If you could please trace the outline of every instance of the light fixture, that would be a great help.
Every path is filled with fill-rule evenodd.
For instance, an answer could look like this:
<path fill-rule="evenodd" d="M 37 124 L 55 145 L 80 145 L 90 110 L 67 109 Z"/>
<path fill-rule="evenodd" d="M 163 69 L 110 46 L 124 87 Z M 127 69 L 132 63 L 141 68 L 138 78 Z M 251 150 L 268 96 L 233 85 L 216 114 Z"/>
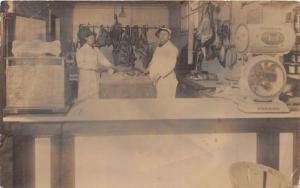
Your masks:
<path fill-rule="evenodd" d="M 121 9 L 121 13 L 120 11 L 119 17 L 123 17 L 122 18 L 126 17 L 126 15 L 124 7 L 122 5 Z"/>

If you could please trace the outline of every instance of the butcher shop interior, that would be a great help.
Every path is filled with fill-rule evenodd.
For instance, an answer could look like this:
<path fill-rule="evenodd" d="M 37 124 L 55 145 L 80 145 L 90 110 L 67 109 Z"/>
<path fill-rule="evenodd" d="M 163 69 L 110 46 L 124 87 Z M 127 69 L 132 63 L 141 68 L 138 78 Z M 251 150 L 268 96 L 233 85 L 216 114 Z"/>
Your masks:
<path fill-rule="evenodd" d="M 300 74 L 298 63 L 296 32 L 298 28 L 298 14 L 297 3 L 289 2 L 281 9 L 276 3 L 190 2 L 181 1 L 169 2 L 96 2 L 92 3 L 82 2 L 17 2 L 11 2 L 8 8 L 9 16 L 13 12 L 14 16 L 7 17 L 7 30 L 5 52 L 6 89 L 5 110 L 8 114 L 27 112 L 67 112 L 78 105 L 85 108 L 90 101 L 98 102 L 107 99 L 149 99 L 222 98 L 238 104 L 238 109 L 243 112 L 288 112 L 292 109 L 298 109 L 299 95 L 298 79 Z M 278 11 L 278 19 L 273 19 L 272 11 Z M 43 66 L 31 66 L 37 62 L 42 62 Z M 92 43 L 88 44 L 86 37 L 91 37 Z M 270 74 L 262 75 L 267 68 Z M 271 25 L 267 29 L 264 24 Z M 166 34 L 166 41 L 162 40 Z M 265 63 L 260 64 L 261 59 Z"/>
<path fill-rule="evenodd" d="M 0 11 L 0 188 L 14 187 L 71 188 L 95 187 L 122 188 L 165 188 L 208 187 L 241 188 L 256 187 L 267 188 L 300 186 L 300 131 L 299 127 L 300 105 L 300 3 L 295 1 L 183 1 L 1 1 Z"/>

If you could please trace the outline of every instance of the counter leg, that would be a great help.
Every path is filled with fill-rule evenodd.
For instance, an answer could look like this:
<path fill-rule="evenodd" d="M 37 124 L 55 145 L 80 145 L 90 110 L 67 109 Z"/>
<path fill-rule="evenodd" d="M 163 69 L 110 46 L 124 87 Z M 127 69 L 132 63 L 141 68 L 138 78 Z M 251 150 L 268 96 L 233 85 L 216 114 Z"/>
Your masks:
<path fill-rule="evenodd" d="M 13 145 L 12 138 L 7 138 L 4 143 L 2 147 L 0 147 L 0 186 L 7 188 L 13 188 L 13 160 L 12 162 L 13 156 Z"/>
<path fill-rule="evenodd" d="M 295 172 L 294 176 L 293 177 L 293 184 L 296 185 L 297 185 L 299 181 L 300 169 L 300 129 L 299 127 L 297 131 L 293 133 L 293 172 Z"/>
<path fill-rule="evenodd" d="M 34 137 L 30 136 L 14 136 L 13 139 L 13 187 L 20 188 L 34 188 L 35 186 L 35 167 L 34 142 Z"/>
<path fill-rule="evenodd" d="M 275 169 L 279 169 L 279 132 L 274 131 L 270 130 L 264 130 L 257 133 L 257 163 L 263 164 L 263 165 L 271 167 Z"/>
<path fill-rule="evenodd" d="M 51 139 L 51 187 L 54 188 L 60 188 L 60 184 L 61 180 L 60 181 L 61 174 L 60 170 L 61 162 L 61 150 L 61 137 L 60 135 L 58 136 L 52 136 Z"/>
<path fill-rule="evenodd" d="M 74 142 L 74 137 L 71 135 L 65 135 L 61 136 L 53 136 L 51 139 L 51 187 L 54 188 L 75 188 L 75 163 Z"/>

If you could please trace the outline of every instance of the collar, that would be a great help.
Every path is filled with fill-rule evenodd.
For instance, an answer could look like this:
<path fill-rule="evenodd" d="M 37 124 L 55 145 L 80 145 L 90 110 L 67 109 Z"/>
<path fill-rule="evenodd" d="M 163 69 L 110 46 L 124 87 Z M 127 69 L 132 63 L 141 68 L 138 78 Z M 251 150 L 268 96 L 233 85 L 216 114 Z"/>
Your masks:
<path fill-rule="evenodd" d="M 170 44 L 170 40 L 169 39 L 166 43 L 161 46 L 159 45 L 157 46 L 161 48 L 162 47 L 168 46 Z"/>
<path fill-rule="evenodd" d="M 94 49 L 94 47 L 90 46 L 90 45 L 86 43 L 82 46 L 85 48 L 90 48 Z"/>

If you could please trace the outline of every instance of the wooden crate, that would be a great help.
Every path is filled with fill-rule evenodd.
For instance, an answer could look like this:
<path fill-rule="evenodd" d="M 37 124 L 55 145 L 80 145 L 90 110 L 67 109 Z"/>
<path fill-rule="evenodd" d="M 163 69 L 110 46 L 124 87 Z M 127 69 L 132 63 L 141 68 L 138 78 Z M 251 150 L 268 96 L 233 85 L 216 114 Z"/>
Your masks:
<path fill-rule="evenodd" d="M 71 101 L 68 80 L 66 72 L 65 63 L 63 58 L 55 57 L 45 57 L 11 57 L 6 59 L 6 104 L 5 113 L 40 113 L 63 112 L 67 111 Z"/>
<path fill-rule="evenodd" d="M 99 78 L 99 98 L 123 98 L 127 99 L 142 98 L 155 98 L 156 96 L 156 91 L 154 86 L 152 82 L 148 77 L 144 76 L 128 76 L 124 78 L 123 78 L 118 75 L 101 74 Z"/>

